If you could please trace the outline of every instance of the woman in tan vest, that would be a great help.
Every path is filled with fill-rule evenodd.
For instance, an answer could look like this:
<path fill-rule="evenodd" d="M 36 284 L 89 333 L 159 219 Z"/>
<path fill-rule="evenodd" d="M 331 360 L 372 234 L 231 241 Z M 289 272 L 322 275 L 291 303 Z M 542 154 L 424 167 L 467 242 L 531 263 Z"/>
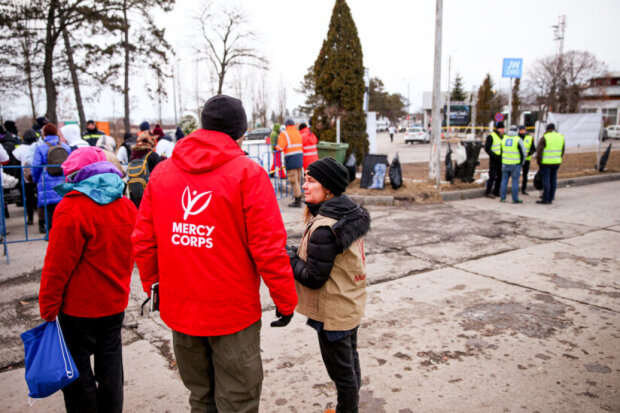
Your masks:
<path fill-rule="evenodd" d="M 370 230 L 370 217 L 368 212 L 358 204 L 343 194 L 349 182 L 348 173 L 345 167 L 333 158 L 325 158 L 308 165 L 303 187 L 306 207 L 305 229 L 299 248 L 287 247 L 294 273 L 299 301 L 296 311 L 308 317 L 307 324 L 317 331 L 321 354 L 329 376 L 335 383 L 338 392 L 336 412 L 357 412 L 361 379 L 357 346 L 357 332 L 366 305 L 366 267 L 362 237 Z"/>

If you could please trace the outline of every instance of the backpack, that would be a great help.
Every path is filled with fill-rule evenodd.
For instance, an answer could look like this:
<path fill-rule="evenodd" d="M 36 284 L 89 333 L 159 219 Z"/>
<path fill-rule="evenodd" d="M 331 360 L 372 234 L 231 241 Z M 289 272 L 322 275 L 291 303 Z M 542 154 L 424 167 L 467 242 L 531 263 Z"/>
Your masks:
<path fill-rule="evenodd" d="M 131 199 L 138 208 L 139 206 L 149 179 L 150 171 L 148 165 L 148 158 L 154 151 L 150 151 L 146 156 L 132 160 L 128 165 L 127 174 L 128 178 L 128 190 Z"/>
<path fill-rule="evenodd" d="M 69 154 L 65 148 L 61 146 L 60 142 L 56 145 L 52 145 L 48 142 L 44 142 L 49 146 L 47 154 L 47 165 L 56 165 L 58 166 L 48 167 L 47 171 L 50 176 L 62 176 L 63 172 L 60 165 L 68 158 Z"/>

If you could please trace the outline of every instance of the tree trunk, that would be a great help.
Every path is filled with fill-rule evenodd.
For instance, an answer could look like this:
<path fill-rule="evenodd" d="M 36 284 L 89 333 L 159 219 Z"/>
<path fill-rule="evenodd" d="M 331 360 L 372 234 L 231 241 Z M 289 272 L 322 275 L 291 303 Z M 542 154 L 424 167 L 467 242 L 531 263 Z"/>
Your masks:
<path fill-rule="evenodd" d="M 28 95 L 30 103 L 32 114 L 32 118 L 33 124 L 36 120 L 36 110 L 33 87 L 32 70 L 32 66 L 30 58 L 30 50 L 26 44 L 22 44 L 22 50 L 24 54 L 25 60 L 25 64 L 24 69 L 26 76 Z"/>
<path fill-rule="evenodd" d="M 51 0 L 48 11 L 46 29 L 46 35 L 44 51 L 45 56 L 43 68 L 47 107 L 46 111 L 46 115 L 49 121 L 55 124 L 57 123 L 56 103 L 57 97 L 57 92 L 53 76 L 53 55 L 57 34 L 53 33 L 54 22 L 56 11 L 58 8 L 58 0 Z"/>
<path fill-rule="evenodd" d="M 77 68 L 74 62 L 73 57 L 73 50 L 71 46 L 67 28 L 63 24 L 62 34 L 63 38 L 67 56 L 67 61 L 69 68 L 72 80 L 75 95 L 76 105 L 78 112 L 80 126 L 84 131 L 86 128 L 86 122 L 82 100 L 80 89 L 79 81 L 77 72 Z"/>
<path fill-rule="evenodd" d="M 129 26 L 127 14 L 127 1 L 123 1 L 123 42 L 125 54 L 124 59 L 124 85 L 123 89 L 124 101 L 124 121 L 125 133 L 130 133 L 131 129 L 130 116 L 129 82 L 129 61 L 130 57 L 129 34 Z"/>

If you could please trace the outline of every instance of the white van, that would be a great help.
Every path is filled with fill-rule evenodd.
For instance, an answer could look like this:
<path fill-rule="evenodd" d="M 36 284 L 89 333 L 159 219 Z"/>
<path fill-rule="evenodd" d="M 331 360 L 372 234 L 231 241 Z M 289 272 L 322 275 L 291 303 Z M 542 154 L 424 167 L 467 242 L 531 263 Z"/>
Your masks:
<path fill-rule="evenodd" d="M 620 139 L 620 125 L 611 125 L 607 127 L 607 137 L 609 138 Z"/>

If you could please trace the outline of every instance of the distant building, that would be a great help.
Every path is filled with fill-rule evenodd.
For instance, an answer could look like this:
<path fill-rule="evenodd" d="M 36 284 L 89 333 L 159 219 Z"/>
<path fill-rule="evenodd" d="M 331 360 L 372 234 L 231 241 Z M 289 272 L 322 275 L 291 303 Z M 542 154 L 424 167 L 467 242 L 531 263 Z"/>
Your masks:
<path fill-rule="evenodd" d="M 616 124 L 620 124 L 620 72 L 612 72 L 603 76 L 591 79 L 588 87 L 582 94 L 580 100 L 580 113 L 602 113 L 604 126 Z"/>

